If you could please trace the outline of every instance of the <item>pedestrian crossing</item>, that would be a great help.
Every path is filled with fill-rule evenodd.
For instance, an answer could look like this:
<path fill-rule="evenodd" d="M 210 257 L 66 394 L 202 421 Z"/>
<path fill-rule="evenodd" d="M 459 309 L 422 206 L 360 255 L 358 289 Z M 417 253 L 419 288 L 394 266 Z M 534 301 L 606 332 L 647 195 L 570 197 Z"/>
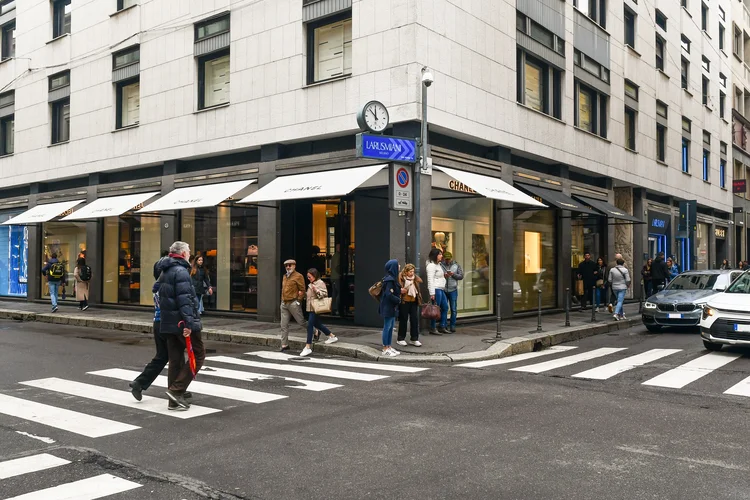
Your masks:
<path fill-rule="evenodd" d="M 10 416 L 10 427 L 36 432 L 40 426 L 90 438 L 99 438 L 136 430 L 151 424 L 153 420 L 139 417 L 148 414 L 153 418 L 190 420 L 217 416 L 242 404 L 256 405 L 282 401 L 305 393 L 319 393 L 340 388 L 350 383 L 368 383 L 382 381 L 395 376 L 407 376 L 421 373 L 429 368 L 373 362 L 351 361 L 328 358 L 301 358 L 279 352 L 249 352 L 239 356 L 209 356 L 198 375 L 189 388 L 198 404 L 192 404 L 187 411 L 168 410 L 168 401 L 163 390 L 169 385 L 165 374 L 157 377 L 148 393 L 144 393 L 141 401 L 136 401 L 125 382 L 133 381 L 141 372 L 127 367 L 114 367 L 83 372 L 71 379 L 52 377 L 19 382 L 19 388 L 0 394 L 0 415 Z"/>

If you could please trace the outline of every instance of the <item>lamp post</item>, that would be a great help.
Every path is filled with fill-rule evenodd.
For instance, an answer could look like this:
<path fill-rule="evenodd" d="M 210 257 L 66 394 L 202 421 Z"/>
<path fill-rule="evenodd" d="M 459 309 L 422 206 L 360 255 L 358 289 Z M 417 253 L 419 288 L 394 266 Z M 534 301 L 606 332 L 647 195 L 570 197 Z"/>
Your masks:
<path fill-rule="evenodd" d="M 427 161 L 428 147 L 427 103 L 428 89 L 432 84 L 435 78 L 425 65 L 421 71 L 422 106 L 421 125 L 421 157 L 419 162 L 415 163 L 414 172 L 414 196 L 415 228 L 414 232 L 415 242 L 413 251 L 414 255 L 415 274 L 419 275 L 421 270 L 421 247 L 420 243 L 421 233 L 420 228 L 421 192 L 421 173 L 427 171 L 428 165 Z"/>

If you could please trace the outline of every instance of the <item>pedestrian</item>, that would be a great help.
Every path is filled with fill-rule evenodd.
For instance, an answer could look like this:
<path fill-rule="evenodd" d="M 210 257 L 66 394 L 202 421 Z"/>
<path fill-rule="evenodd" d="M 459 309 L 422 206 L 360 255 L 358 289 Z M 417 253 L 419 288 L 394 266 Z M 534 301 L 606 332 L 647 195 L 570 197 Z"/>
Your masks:
<path fill-rule="evenodd" d="M 611 283 L 608 279 L 608 286 L 610 291 L 608 305 L 608 313 L 614 313 L 614 307 L 617 301 L 617 295 L 611 287 Z M 615 253 L 615 259 L 614 263 L 610 268 L 610 269 L 614 268 L 618 259 L 623 259 L 622 253 Z"/>
<path fill-rule="evenodd" d="M 447 333 L 455 333 L 456 330 L 458 289 L 459 281 L 463 280 L 464 276 L 463 270 L 460 265 L 453 260 L 453 256 L 451 252 L 447 251 L 443 255 L 443 260 L 440 264 L 446 280 L 445 291 L 450 310 L 450 326 Z"/>
<path fill-rule="evenodd" d="M 392 340 L 392 335 L 398 308 L 401 301 L 401 290 L 398 279 L 399 267 L 397 259 L 390 259 L 385 266 L 385 275 L 382 280 L 382 284 L 379 308 L 379 314 L 384 320 L 384 324 L 382 334 L 382 355 L 389 357 L 393 357 L 397 356 L 401 353 L 391 346 Z"/>
<path fill-rule="evenodd" d="M 304 318 L 300 302 L 305 293 L 305 284 L 303 276 L 296 269 L 296 260 L 289 259 L 284 262 L 286 273 L 282 279 L 281 300 L 280 311 L 281 309 L 281 322 L 280 326 L 281 334 L 281 351 L 283 352 L 289 349 L 288 334 L 290 320 L 293 316 L 297 323 L 307 329 L 308 323 Z"/>
<path fill-rule="evenodd" d="M 314 311 L 313 304 L 313 299 L 321 299 L 328 296 L 327 288 L 324 282 L 320 278 L 320 274 L 317 269 L 312 268 L 307 271 L 307 277 L 309 282 L 307 293 L 306 309 L 309 314 L 307 324 L 307 337 L 305 346 L 300 354 L 303 357 L 310 355 L 312 351 L 313 336 L 318 341 L 321 332 L 325 333 L 328 337 L 324 344 L 331 344 L 337 342 L 338 338 L 322 323 L 319 315 Z"/>
<path fill-rule="evenodd" d="M 431 301 L 439 306 L 441 314 L 439 327 L 436 330 L 436 319 L 430 320 L 430 326 L 429 333 L 435 335 L 440 335 L 446 333 L 450 333 L 446 330 L 447 320 L 448 302 L 445 292 L 446 280 L 445 275 L 440 265 L 443 258 L 442 250 L 438 248 L 433 248 L 429 253 L 426 267 L 427 283 Z"/>
<path fill-rule="evenodd" d="M 190 406 L 185 397 L 185 393 L 193 378 L 190 364 L 185 361 L 186 338 L 190 336 L 196 364 L 196 373 L 200 370 L 205 359 L 205 350 L 201 336 L 202 327 L 199 312 L 198 298 L 195 293 L 189 271 L 190 248 L 186 242 L 178 241 L 172 244 L 168 258 L 162 265 L 162 274 L 159 280 L 158 301 L 160 309 L 160 331 L 166 336 L 169 361 L 167 397 L 177 405 L 179 410 L 186 410 Z"/>
<path fill-rule="evenodd" d="M 92 277 L 92 272 L 90 266 L 86 265 L 85 258 L 78 258 L 76 267 L 74 271 L 75 287 L 75 293 L 76 299 L 79 303 L 79 310 L 84 311 L 88 309 L 89 283 Z"/>
<path fill-rule="evenodd" d="M 678 267 L 673 258 L 668 258 L 666 261 L 666 265 L 668 270 L 667 281 L 671 281 L 678 276 L 680 272 Z"/>
<path fill-rule="evenodd" d="M 583 280 L 583 294 L 580 298 L 581 306 L 580 310 L 585 312 L 588 298 L 591 297 L 592 304 L 595 300 L 593 296 L 592 297 L 597 280 L 601 279 L 598 274 L 598 267 L 596 263 L 591 260 L 591 255 L 589 252 L 585 252 L 583 261 L 578 264 L 578 279 Z"/>
<path fill-rule="evenodd" d="M 730 270 L 731 268 L 731 266 L 728 260 L 729 259 L 724 259 L 722 262 L 720 269 L 723 270 Z"/>
<path fill-rule="evenodd" d="M 663 252 L 658 252 L 656 259 L 652 262 L 651 269 L 651 276 L 652 294 L 661 291 L 669 280 L 670 278 L 670 271 Z"/>
<path fill-rule="evenodd" d="M 631 284 L 631 279 L 629 271 L 625 266 L 625 261 L 621 258 L 616 261 L 616 266 L 610 270 L 608 280 L 612 285 L 612 290 L 617 294 L 617 301 L 614 316 L 614 320 L 622 320 L 626 319 L 623 307 L 625 295 Z"/>
<path fill-rule="evenodd" d="M 642 284 L 643 284 L 646 297 L 647 298 L 653 295 L 652 271 L 653 259 L 649 258 L 644 265 L 641 271 L 642 279 Z"/>
<path fill-rule="evenodd" d="M 420 348 L 422 344 L 419 340 L 419 315 L 422 298 L 420 287 L 422 280 L 415 274 L 415 266 L 412 264 L 406 264 L 399 276 L 399 284 L 401 288 L 401 302 L 399 306 L 399 318 L 397 344 L 401 346 L 407 346 L 406 338 L 407 322 L 409 322 L 410 330 L 410 337 L 409 344 Z"/>
<path fill-rule="evenodd" d="M 203 316 L 204 310 L 204 296 L 211 296 L 213 293 L 211 285 L 209 272 L 207 270 L 204 265 L 204 257 L 201 255 L 197 255 L 193 261 L 190 273 L 192 283 L 199 301 L 199 314 Z"/>
<path fill-rule="evenodd" d="M 603 296 L 606 296 L 607 278 L 607 268 L 603 257 L 598 257 L 596 264 L 597 268 L 596 274 L 598 278 L 595 285 L 596 286 L 595 303 L 595 311 L 599 313 L 603 300 Z"/>
<path fill-rule="evenodd" d="M 41 271 L 43 275 L 47 276 L 48 287 L 50 295 L 50 299 L 53 313 L 57 312 L 58 308 L 58 292 L 66 274 L 64 264 L 58 260 L 57 255 L 58 254 L 53 252 L 48 261 Z"/>

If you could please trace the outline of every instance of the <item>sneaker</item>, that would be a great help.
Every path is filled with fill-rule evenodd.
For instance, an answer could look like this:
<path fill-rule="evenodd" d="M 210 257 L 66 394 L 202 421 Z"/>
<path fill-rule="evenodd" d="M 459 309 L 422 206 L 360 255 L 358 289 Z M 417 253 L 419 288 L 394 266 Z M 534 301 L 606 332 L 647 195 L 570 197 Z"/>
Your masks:
<path fill-rule="evenodd" d="M 305 357 L 309 355 L 313 352 L 312 349 L 305 347 L 301 352 L 299 356 L 301 357 Z"/>
<path fill-rule="evenodd" d="M 89 305 L 87 305 L 83 307 L 82 310 L 82 311 L 86 311 L 89 307 Z"/>
<path fill-rule="evenodd" d="M 332 344 L 338 342 L 339 339 L 335 336 L 331 336 L 323 343 L 328 344 Z"/>
<path fill-rule="evenodd" d="M 187 400 L 193 399 L 192 398 L 193 396 L 191 392 L 187 391 L 186 390 L 183 394 L 183 397 Z"/>
<path fill-rule="evenodd" d="M 404 340 L 399 340 L 398 339 L 397 344 L 401 346 L 406 346 L 407 344 L 408 343 Z"/>
<path fill-rule="evenodd" d="M 410 344 L 417 347 L 421 347 L 422 345 L 422 343 L 418 340 L 416 341 L 409 341 L 409 345 Z"/>
<path fill-rule="evenodd" d="M 617 321 L 619 321 L 620 317 L 616 314 L 612 316 L 614 317 L 613 318 Z"/>
<path fill-rule="evenodd" d="M 400 355 L 400 352 L 399 352 L 394 349 L 390 348 L 383 351 L 383 355 L 389 357 L 394 357 Z"/>
<path fill-rule="evenodd" d="M 138 382 L 134 381 L 129 383 L 129 387 L 131 388 L 131 392 L 133 396 L 137 401 L 141 401 L 142 399 L 142 388 Z"/>
<path fill-rule="evenodd" d="M 614 312 L 614 308 L 612 304 L 608 304 L 607 308 L 609 313 L 613 313 Z"/>
<path fill-rule="evenodd" d="M 595 310 L 596 313 L 599 313 L 600 312 L 600 308 L 598 307 L 596 307 Z"/>
<path fill-rule="evenodd" d="M 55 306 L 53 307 L 51 312 L 53 313 L 57 312 L 58 308 L 58 306 Z"/>
<path fill-rule="evenodd" d="M 185 399 L 184 396 L 168 389 L 166 393 L 170 400 L 176 404 L 183 409 L 188 409 L 190 405 Z"/>
<path fill-rule="evenodd" d="M 620 320 L 627 320 L 626 316 L 623 314 L 621 315 L 620 316 Z"/>
<path fill-rule="evenodd" d="M 451 327 L 449 330 L 449 333 L 454 334 L 452 333 L 456 333 L 456 331 L 455 327 Z"/>
<path fill-rule="evenodd" d="M 399 351 L 395 349 L 391 346 L 389 346 L 388 349 L 395 352 L 397 354 L 401 354 L 400 351 Z"/>

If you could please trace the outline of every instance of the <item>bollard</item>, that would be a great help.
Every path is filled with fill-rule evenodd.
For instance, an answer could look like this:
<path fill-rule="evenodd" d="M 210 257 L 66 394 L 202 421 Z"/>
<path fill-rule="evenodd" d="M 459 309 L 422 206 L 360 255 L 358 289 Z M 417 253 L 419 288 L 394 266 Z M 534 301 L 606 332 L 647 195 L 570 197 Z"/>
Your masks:
<path fill-rule="evenodd" d="M 538 317 L 537 332 L 542 332 L 542 292 L 541 290 L 542 289 L 538 290 Z"/>
<path fill-rule="evenodd" d="M 565 289 L 565 326 L 568 327 L 570 326 L 570 289 L 569 287 Z"/>
<path fill-rule="evenodd" d="M 496 308 L 497 318 L 496 331 L 496 335 L 495 339 L 498 340 L 502 339 L 501 332 L 501 294 L 497 292 L 497 301 Z"/>
<path fill-rule="evenodd" d="M 641 291 L 639 301 L 639 314 L 642 313 L 645 293 L 645 284 L 642 279 L 641 286 Z"/>
<path fill-rule="evenodd" d="M 592 323 L 596 321 L 596 313 L 595 302 L 596 286 L 593 286 L 592 289 L 591 313 L 591 321 Z"/>

